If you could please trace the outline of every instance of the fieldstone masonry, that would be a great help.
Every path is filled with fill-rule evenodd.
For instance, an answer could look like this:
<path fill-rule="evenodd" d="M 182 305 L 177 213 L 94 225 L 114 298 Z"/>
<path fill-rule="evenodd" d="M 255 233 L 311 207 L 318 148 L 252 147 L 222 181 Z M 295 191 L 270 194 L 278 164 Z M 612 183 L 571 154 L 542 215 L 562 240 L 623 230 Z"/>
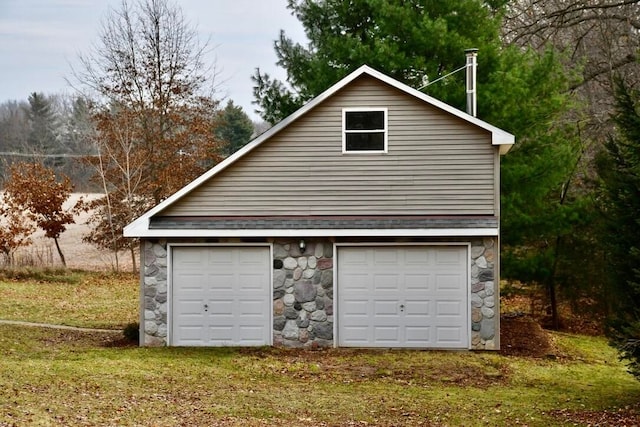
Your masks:
<path fill-rule="evenodd" d="M 274 261 L 273 278 L 273 313 L 274 345 L 289 347 L 324 347 L 333 345 L 333 243 L 326 241 L 308 241 L 305 252 L 301 253 L 297 242 L 276 242 L 273 246 Z"/>
<path fill-rule="evenodd" d="M 484 350 L 498 349 L 499 341 L 497 335 L 499 318 L 498 295 L 496 285 L 497 281 L 495 272 L 496 262 L 496 247 L 495 240 L 491 238 L 486 238 L 482 240 L 472 240 L 471 245 L 471 296 L 470 300 L 471 308 L 471 345 L 473 349 Z"/>
<path fill-rule="evenodd" d="M 144 270 L 143 285 L 144 306 L 143 307 L 143 318 L 141 324 L 143 331 L 141 343 L 146 346 L 162 346 L 167 344 L 167 249 L 166 240 L 156 241 L 144 241 L 142 249 L 143 253 L 143 266 Z"/>
<path fill-rule="evenodd" d="M 307 241 L 306 251 L 302 254 L 296 241 L 275 241 L 273 247 L 273 343 L 280 346 L 309 348 L 333 346 L 334 294 L 333 271 L 334 265 L 333 243 L 329 241 Z M 496 349 L 499 344 L 497 336 L 499 318 L 496 273 L 496 239 L 488 238 L 471 241 L 471 345 L 473 349 L 484 350 Z M 144 346 L 162 346 L 167 344 L 167 242 L 163 240 L 143 242 L 143 294 L 144 302 L 141 326 Z"/>

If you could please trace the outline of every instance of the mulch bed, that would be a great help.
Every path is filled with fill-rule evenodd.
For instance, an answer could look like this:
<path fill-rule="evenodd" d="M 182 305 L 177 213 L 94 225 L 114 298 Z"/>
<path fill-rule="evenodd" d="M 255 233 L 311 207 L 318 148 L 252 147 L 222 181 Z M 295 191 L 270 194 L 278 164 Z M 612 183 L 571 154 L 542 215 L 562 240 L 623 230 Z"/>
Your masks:
<path fill-rule="evenodd" d="M 526 315 L 514 314 L 516 315 L 503 315 L 500 320 L 500 336 L 501 348 L 500 353 L 504 355 L 538 358 L 548 357 L 553 356 L 553 348 L 548 333 L 542 328 L 538 322 Z"/>

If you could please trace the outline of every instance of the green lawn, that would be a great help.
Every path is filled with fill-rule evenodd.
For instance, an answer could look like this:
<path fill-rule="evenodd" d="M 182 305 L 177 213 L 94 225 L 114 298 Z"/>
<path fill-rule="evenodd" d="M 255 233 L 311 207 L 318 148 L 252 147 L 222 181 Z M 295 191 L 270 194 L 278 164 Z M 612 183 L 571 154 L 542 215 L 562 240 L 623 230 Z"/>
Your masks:
<path fill-rule="evenodd" d="M 628 374 L 604 339 L 566 334 L 553 334 L 556 358 L 510 357 L 491 352 L 386 351 L 336 349 L 317 351 L 304 351 L 266 348 L 248 349 L 207 349 L 115 347 L 119 334 L 87 333 L 0 324 L 0 425 L 136 425 L 171 426 L 175 425 L 212 426 L 414 426 L 418 425 L 457 426 L 514 426 L 587 425 L 590 420 L 613 414 L 632 414 L 640 400 L 640 383 Z M 21 286 L 15 283 L 1 283 L 3 307 L 8 305 L 5 289 L 13 289 L 24 296 L 30 290 L 51 295 L 59 292 L 68 295 L 62 283 L 51 288 L 49 281 Z M 78 316 L 70 309 L 65 324 L 91 325 L 92 309 L 102 305 L 95 302 L 89 307 L 75 301 L 71 306 L 87 312 Z M 93 300 L 104 299 L 103 306 L 120 297 L 111 297 L 106 290 L 113 285 L 93 283 L 96 293 L 87 290 Z M 100 326 L 117 326 L 131 321 L 130 315 L 120 311 L 122 318 L 114 316 Z M 33 308 L 24 311 L 34 317 L 22 320 L 44 321 Z M 132 294 L 131 307 L 137 307 L 135 285 L 128 285 Z M 78 290 L 81 281 L 69 284 Z"/>
<path fill-rule="evenodd" d="M 0 279 L 0 319 L 58 324 L 81 327 L 113 329 L 122 329 L 126 324 L 138 321 L 138 277 L 130 274 L 121 274 L 53 271 L 48 273 L 27 274 L 22 277 Z"/>

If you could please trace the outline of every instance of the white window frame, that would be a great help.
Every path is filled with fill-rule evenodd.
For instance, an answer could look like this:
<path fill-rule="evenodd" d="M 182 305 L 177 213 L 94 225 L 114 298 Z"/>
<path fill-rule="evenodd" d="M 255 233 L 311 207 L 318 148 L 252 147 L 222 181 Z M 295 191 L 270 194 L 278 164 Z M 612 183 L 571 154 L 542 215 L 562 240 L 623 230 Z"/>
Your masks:
<path fill-rule="evenodd" d="M 388 109 L 379 107 L 354 107 L 350 108 L 342 108 L 342 154 L 384 154 L 388 152 Z M 384 129 L 360 130 L 346 130 L 346 116 L 348 112 L 383 112 L 384 118 Z M 347 150 L 346 145 L 346 137 L 347 133 L 383 133 L 384 146 L 383 150 Z"/>

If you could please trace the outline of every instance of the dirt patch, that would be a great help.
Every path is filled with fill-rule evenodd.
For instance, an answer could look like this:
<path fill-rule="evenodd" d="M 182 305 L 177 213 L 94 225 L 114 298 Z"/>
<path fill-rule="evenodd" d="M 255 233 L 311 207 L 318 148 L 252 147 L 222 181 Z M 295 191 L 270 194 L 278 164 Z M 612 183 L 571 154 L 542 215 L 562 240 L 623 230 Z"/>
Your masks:
<path fill-rule="evenodd" d="M 121 339 L 123 335 L 118 331 L 114 331 L 113 333 L 81 331 L 61 329 L 48 329 L 49 332 L 42 336 L 41 341 L 45 347 L 52 347 L 65 346 L 86 348 L 87 347 L 101 347 L 110 346 L 110 344 Z"/>
<path fill-rule="evenodd" d="M 429 351 L 415 357 L 419 350 L 325 348 L 314 351 L 307 349 L 287 349 L 275 347 L 273 348 L 244 348 L 237 350 L 242 354 L 261 359 L 269 357 L 277 359 L 280 363 L 273 367 L 273 374 L 280 374 L 301 379 L 321 379 L 346 383 L 358 383 L 376 380 L 390 383 L 429 387 L 439 384 L 464 387 L 488 388 L 508 381 L 510 374 L 508 366 L 502 363 L 490 364 L 466 360 L 462 361 L 455 358 L 450 359 L 445 356 L 450 352 Z M 427 354 L 434 357 L 421 357 Z"/>
<path fill-rule="evenodd" d="M 565 409 L 553 411 L 549 414 L 568 423 L 578 424 L 593 427 L 635 427 L 640 426 L 640 404 L 611 410 L 595 411 L 583 411 L 569 410 Z"/>
<path fill-rule="evenodd" d="M 500 353 L 504 355 L 526 357 L 540 358 L 553 356 L 554 350 L 548 333 L 541 327 L 539 323 L 529 316 L 520 314 L 514 315 L 503 315 L 500 320 L 500 336 L 501 348 Z"/>
<path fill-rule="evenodd" d="M 81 331 L 77 330 L 53 330 L 42 337 L 41 341 L 45 347 L 53 347 L 64 346 L 85 348 L 88 347 L 104 347 L 108 348 L 137 347 L 137 344 L 123 337 L 122 331 L 115 330 L 111 332 L 98 331 L 94 332 L 85 330 Z"/>

